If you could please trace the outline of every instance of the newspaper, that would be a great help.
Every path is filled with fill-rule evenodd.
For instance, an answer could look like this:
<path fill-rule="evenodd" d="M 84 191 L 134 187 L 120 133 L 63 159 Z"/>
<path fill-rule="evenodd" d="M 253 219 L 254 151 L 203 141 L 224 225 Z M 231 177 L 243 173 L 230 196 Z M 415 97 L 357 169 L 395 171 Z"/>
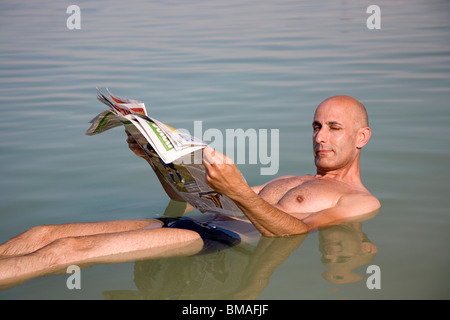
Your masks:
<path fill-rule="evenodd" d="M 138 100 L 123 98 L 113 94 L 108 90 L 109 98 L 98 89 L 97 99 L 109 107 L 90 121 L 91 125 L 86 132 L 87 135 L 95 135 L 119 126 L 124 126 L 151 160 L 152 167 L 159 172 L 174 190 L 178 194 L 195 208 L 202 212 L 210 212 L 223 214 L 236 217 L 242 217 L 243 213 L 232 200 L 222 194 L 215 191 L 207 185 L 205 180 L 206 170 L 201 161 L 203 148 L 208 144 L 188 134 L 179 131 L 149 116 L 144 103 Z"/>

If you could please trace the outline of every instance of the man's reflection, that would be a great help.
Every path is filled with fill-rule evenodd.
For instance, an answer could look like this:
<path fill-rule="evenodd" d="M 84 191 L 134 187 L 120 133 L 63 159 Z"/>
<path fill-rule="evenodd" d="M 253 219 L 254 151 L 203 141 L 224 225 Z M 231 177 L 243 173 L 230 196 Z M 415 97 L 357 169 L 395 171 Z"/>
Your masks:
<path fill-rule="evenodd" d="M 362 232 L 362 223 L 348 223 L 348 224 L 336 226 L 323 230 L 319 232 L 319 250 L 322 254 L 321 262 L 329 269 L 321 275 L 328 281 L 337 284 L 349 283 L 359 281 L 363 279 L 361 275 L 354 273 L 353 270 L 369 263 L 377 252 L 377 248 L 369 239 L 366 234 Z"/>
<path fill-rule="evenodd" d="M 262 237 L 255 246 L 248 243 L 243 243 L 225 250 L 207 254 L 187 257 L 178 257 L 139 261 L 135 262 L 135 283 L 138 291 L 125 291 L 121 290 L 104 292 L 105 299 L 252 299 L 257 299 L 267 286 L 273 273 L 303 242 L 307 234 L 286 238 L 272 238 Z M 318 231 L 319 241 L 319 250 L 322 254 L 321 262 L 328 268 L 322 275 L 324 279 L 334 284 L 340 284 L 360 281 L 363 277 L 353 272 L 353 270 L 370 262 L 377 252 L 377 248 L 362 231 L 362 222 L 373 217 L 377 213 L 366 216 L 362 219 L 344 224 L 323 229 Z"/>

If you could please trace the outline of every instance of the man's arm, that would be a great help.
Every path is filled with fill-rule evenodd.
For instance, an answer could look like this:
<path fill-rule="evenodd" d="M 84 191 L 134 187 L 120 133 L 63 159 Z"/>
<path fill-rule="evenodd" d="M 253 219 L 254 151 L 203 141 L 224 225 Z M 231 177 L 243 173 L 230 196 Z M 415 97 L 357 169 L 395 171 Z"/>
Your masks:
<path fill-rule="evenodd" d="M 265 236 L 283 236 L 308 232 L 308 227 L 304 222 L 274 207 L 258 196 L 246 182 L 237 168 L 229 158 L 209 148 L 205 148 L 203 163 L 207 171 L 206 182 L 216 191 L 224 194 L 234 201 L 256 228 Z"/>
<path fill-rule="evenodd" d="M 204 149 L 205 158 L 203 162 L 207 170 L 206 182 L 215 190 L 226 195 L 233 200 L 248 218 L 263 235 L 272 237 L 293 235 L 305 233 L 317 228 L 330 225 L 337 224 L 344 220 L 363 214 L 372 212 L 378 208 L 374 202 L 371 196 L 358 194 L 343 196 L 334 207 L 317 212 L 311 213 L 287 213 L 273 206 L 260 197 L 252 189 L 245 181 L 237 168 L 230 159 L 223 155 L 215 152 L 210 149 Z"/>

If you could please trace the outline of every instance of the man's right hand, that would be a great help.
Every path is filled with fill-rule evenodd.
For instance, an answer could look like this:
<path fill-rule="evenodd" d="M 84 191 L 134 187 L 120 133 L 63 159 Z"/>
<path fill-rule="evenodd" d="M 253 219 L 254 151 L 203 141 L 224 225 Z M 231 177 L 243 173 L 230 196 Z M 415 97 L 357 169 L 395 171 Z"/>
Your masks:
<path fill-rule="evenodd" d="M 156 174 L 165 191 L 169 197 L 173 200 L 186 202 L 169 184 L 162 175 L 156 168 L 153 164 L 150 158 L 146 153 L 127 130 L 125 130 L 127 137 L 127 142 L 130 150 L 138 156 L 146 160 L 150 165 Z M 188 204 L 189 212 L 194 208 Z"/>

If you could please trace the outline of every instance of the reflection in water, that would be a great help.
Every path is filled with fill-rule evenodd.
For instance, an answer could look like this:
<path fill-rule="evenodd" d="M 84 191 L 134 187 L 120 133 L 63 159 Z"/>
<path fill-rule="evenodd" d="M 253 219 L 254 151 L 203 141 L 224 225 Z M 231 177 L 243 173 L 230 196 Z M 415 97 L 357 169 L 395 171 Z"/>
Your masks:
<path fill-rule="evenodd" d="M 256 247 L 249 244 L 242 244 L 220 252 L 189 257 L 178 257 L 154 260 L 137 261 L 134 268 L 137 291 L 110 291 L 104 293 L 105 298 L 110 299 L 256 299 L 267 285 L 271 275 L 278 265 L 285 261 L 291 252 L 302 243 L 305 236 L 300 237 L 279 239 L 271 238 L 261 238 Z"/>
<path fill-rule="evenodd" d="M 319 232 L 319 250 L 322 254 L 322 263 L 329 269 L 321 275 L 328 281 L 337 284 L 349 283 L 362 280 L 362 276 L 351 272 L 356 268 L 369 263 L 377 252 L 377 248 L 362 231 L 362 222 L 355 222 L 342 225 L 336 226 L 323 230 Z"/>
<path fill-rule="evenodd" d="M 176 257 L 152 260 L 136 261 L 134 269 L 136 290 L 123 290 L 107 291 L 102 294 L 108 299 L 257 299 L 269 283 L 271 277 L 276 268 L 284 262 L 303 242 L 307 235 L 285 238 L 270 238 L 262 237 L 256 246 L 246 243 L 215 253 L 186 257 Z M 373 214 L 361 220 L 327 228 L 319 231 L 319 250 L 322 254 L 322 262 L 328 269 L 322 275 L 326 280 L 335 284 L 349 283 L 362 280 L 362 276 L 352 273 L 354 269 L 370 262 L 378 250 L 368 239 L 362 231 L 362 222 L 373 217 Z"/>

